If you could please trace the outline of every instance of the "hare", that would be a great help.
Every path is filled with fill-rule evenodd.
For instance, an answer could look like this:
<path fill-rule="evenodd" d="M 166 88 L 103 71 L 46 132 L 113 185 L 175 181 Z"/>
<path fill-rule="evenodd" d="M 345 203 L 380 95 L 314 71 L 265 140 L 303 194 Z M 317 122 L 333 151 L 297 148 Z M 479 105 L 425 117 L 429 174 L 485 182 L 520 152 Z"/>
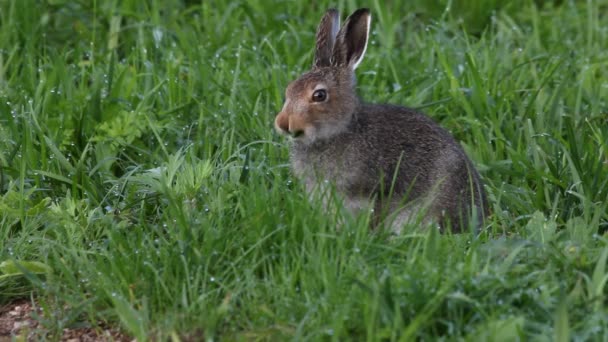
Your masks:
<path fill-rule="evenodd" d="M 284 105 L 275 120 L 275 128 L 279 133 L 292 136 L 291 163 L 294 174 L 303 181 L 308 192 L 313 193 L 322 183 L 330 183 L 343 199 L 346 208 L 355 214 L 363 210 L 374 210 L 374 223 L 379 223 L 383 215 L 392 217 L 392 231 L 399 232 L 404 224 L 422 216 L 424 223 L 435 222 L 442 231 L 449 228 L 455 233 L 471 227 L 479 229 L 488 213 L 485 193 L 479 175 L 461 147 L 450 134 L 431 119 L 416 110 L 394 105 L 363 103 L 356 93 L 355 69 L 360 65 L 367 48 L 371 19 L 370 9 L 362 8 L 352 13 L 340 29 L 339 11 L 330 8 L 320 22 L 316 35 L 316 47 L 312 69 L 288 85 Z"/>

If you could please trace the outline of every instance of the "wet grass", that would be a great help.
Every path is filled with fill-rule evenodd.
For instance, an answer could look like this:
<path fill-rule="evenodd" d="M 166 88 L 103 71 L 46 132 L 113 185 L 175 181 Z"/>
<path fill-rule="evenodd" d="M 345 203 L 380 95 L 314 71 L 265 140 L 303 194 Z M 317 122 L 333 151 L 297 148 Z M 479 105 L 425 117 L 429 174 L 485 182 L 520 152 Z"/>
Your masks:
<path fill-rule="evenodd" d="M 65 327 L 111 323 L 141 341 L 154 338 L 358 340 L 462 339 L 467 340 L 608 340 L 608 198 L 608 4 L 604 1 L 533 2 L 529 1 L 371 1 L 373 32 L 365 60 L 357 72 L 363 98 L 419 107 L 454 134 L 477 165 L 485 181 L 494 214 L 482 234 L 445 235 L 411 226 L 398 238 L 367 231 L 365 216 L 336 232 L 336 217 L 327 217 L 318 203 L 308 203 L 301 184 L 289 174 L 287 143 L 272 131 L 273 116 L 280 108 L 285 85 L 311 65 L 314 28 L 329 2 L 241 1 L 0 1 L 0 304 L 27 296 L 42 308 L 40 335 L 54 340 Z M 354 10 L 356 3 L 341 0 L 331 3 L 346 12 Z"/>

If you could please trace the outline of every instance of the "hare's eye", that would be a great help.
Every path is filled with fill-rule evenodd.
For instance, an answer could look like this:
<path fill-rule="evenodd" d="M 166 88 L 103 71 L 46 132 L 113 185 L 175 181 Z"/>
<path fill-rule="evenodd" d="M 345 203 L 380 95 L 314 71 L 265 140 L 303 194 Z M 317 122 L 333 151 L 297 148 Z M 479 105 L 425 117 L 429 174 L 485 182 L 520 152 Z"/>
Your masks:
<path fill-rule="evenodd" d="M 318 89 L 313 92 L 312 99 L 315 102 L 321 102 L 325 101 L 327 97 L 327 93 L 325 89 Z"/>

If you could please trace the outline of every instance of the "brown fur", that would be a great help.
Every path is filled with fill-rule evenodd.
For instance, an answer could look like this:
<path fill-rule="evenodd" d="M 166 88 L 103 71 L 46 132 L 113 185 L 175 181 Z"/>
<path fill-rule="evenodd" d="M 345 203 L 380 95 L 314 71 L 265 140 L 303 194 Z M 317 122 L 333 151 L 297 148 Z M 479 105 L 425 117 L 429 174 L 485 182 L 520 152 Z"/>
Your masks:
<path fill-rule="evenodd" d="M 286 91 L 286 102 L 274 123 L 278 131 L 295 135 L 291 151 L 294 173 L 306 183 L 308 191 L 312 191 L 320 181 L 329 180 L 344 197 L 346 206 L 360 211 L 363 198 L 372 201 L 379 220 L 382 214 L 409 216 L 411 210 L 403 207 L 417 203 L 429 203 L 427 217 L 445 226 L 449 222 L 453 231 L 458 232 L 469 224 L 472 207 L 477 211 L 476 221 L 479 228 L 488 212 L 484 191 L 478 174 L 460 146 L 449 133 L 426 116 L 414 110 L 399 106 L 363 104 L 355 93 L 354 69 L 364 56 L 370 19 L 368 10 L 362 9 L 352 14 L 339 32 L 328 32 L 336 23 L 337 12 L 331 10 L 326 13 L 319 27 L 316 57 L 312 70 L 290 84 Z M 312 101 L 312 93 L 318 89 L 326 89 L 327 99 L 322 102 Z M 327 54 L 329 34 L 337 34 L 331 57 Z"/>

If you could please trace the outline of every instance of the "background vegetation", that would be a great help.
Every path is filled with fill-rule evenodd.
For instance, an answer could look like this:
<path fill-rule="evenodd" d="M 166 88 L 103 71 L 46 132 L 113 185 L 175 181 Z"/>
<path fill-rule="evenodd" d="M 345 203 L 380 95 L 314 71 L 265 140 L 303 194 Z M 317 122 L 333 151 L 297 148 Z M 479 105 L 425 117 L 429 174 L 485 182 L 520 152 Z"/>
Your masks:
<path fill-rule="evenodd" d="M 608 340 L 608 103 L 608 3 L 604 1 L 448 0 L 372 1 L 223 1 L 1 0 L 0 11 L 0 305 L 25 296 L 42 308 L 37 335 L 57 339 L 65 327 L 112 325 L 141 340 L 159 338 L 356 340 L 467 339 Z M 371 42 L 357 76 L 365 100 L 388 102 L 421 108 L 455 135 L 477 165 L 485 181 L 494 215 L 482 234 L 440 235 L 433 230 L 409 227 L 401 237 L 367 231 L 365 216 L 336 232 L 336 217 L 325 216 L 319 205 L 307 201 L 301 184 L 289 174 L 287 142 L 273 132 L 272 123 L 286 84 L 310 66 L 315 26 L 327 6 L 339 7 L 344 15 L 362 5 L 373 9 Z"/>

